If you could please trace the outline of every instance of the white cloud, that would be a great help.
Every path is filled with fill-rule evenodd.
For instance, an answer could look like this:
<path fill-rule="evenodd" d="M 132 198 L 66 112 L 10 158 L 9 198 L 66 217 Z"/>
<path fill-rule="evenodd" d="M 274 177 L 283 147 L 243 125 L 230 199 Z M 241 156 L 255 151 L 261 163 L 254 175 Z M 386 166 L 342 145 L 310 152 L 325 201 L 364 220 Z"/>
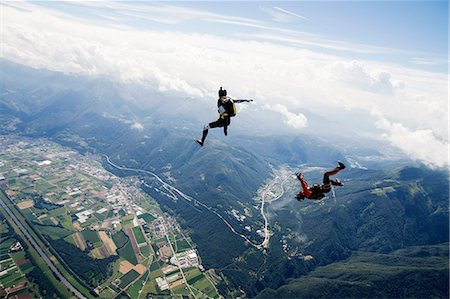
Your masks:
<path fill-rule="evenodd" d="M 386 71 L 382 71 L 374 73 L 369 73 L 361 62 L 355 61 L 348 62 L 340 61 L 334 64 L 334 76 L 344 82 L 360 89 L 383 94 L 392 94 L 396 88 L 403 89 L 405 83 L 401 81 L 397 82 L 392 82 L 392 75 Z"/>
<path fill-rule="evenodd" d="M 287 29 L 270 28 L 272 31 L 260 33 L 253 33 L 241 34 L 242 37 L 254 39 L 265 40 L 276 42 L 281 42 L 310 48 L 340 51 L 352 53 L 373 54 L 390 54 L 394 53 L 398 54 L 405 53 L 405 51 L 389 48 L 346 42 L 332 40 L 316 35 L 298 31 L 286 30 Z"/>
<path fill-rule="evenodd" d="M 281 8 L 276 6 L 272 7 L 261 7 L 261 9 L 271 15 L 274 21 L 281 22 L 289 22 L 300 19 L 304 20 L 308 20 L 306 17 L 302 16 L 290 11 Z"/>
<path fill-rule="evenodd" d="M 294 16 L 294 17 L 306 20 L 309 20 L 306 17 L 302 16 L 290 11 L 275 6 L 274 8 L 273 6 L 274 9 L 279 11 L 287 15 Z"/>
<path fill-rule="evenodd" d="M 284 122 L 288 125 L 296 129 L 299 129 L 307 127 L 308 121 L 307 123 L 307 118 L 301 113 L 296 114 L 291 112 L 284 106 L 280 104 L 277 104 L 273 105 L 265 105 L 265 108 L 270 110 L 275 111 L 283 115 L 284 117 Z"/>
<path fill-rule="evenodd" d="M 382 118 L 376 122 L 377 127 L 386 131 L 383 135 L 393 145 L 401 150 L 413 158 L 421 161 L 431 166 L 444 167 L 449 167 L 449 142 L 436 137 L 431 129 L 424 129 L 412 130 L 399 123 L 391 122 L 384 118 Z"/>
<path fill-rule="evenodd" d="M 415 57 L 411 59 L 411 62 L 418 65 L 448 65 L 450 62 L 448 59 L 443 59 L 429 58 Z"/>
<path fill-rule="evenodd" d="M 434 160 L 425 154 L 433 152 L 435 156 L 442 156 L 442 146 L 439 140 L 446 144 L 448 128 L 448 108 L 447 93 L 447 75 L 422 71 L 377 61 L 347 59 L 337 54 L 325 54 L 310 50 L 278 44 L 272 39 L 267 42 L 202 34 L 193 34 L 171 31 L 142 30 L 93 24 L 87 21 L 82 22 L 78 19 L 69 19 L 50 10 L 27 3 L 13 3 L 28 10 L 18 10 L 7 6 L 3 7 L 2 49 L 1 58 L 35 67 L 76 74 L 108 77 L 114 80 L 138 83 L 148 88 L 195 98 L 215 98 L 218 86 L 223 86 L 233 95 L 239 98 L 253 98 L 257 104 L 281 114 L 285 123 L 292 128 L 304 128 L 309 122 L 303 114 L 290 112 L 306 109 L 329 119 L 352 124 L 352 119 L 340 119 L 339 109 L 361 109 L 367 111 L 378 110 L 384 119 L 393 121 L 379 122 L 377 126 L 387 132 L 386 138 L 399 147 L 394 136 L 401 131 L 415 142 L 427 139 L 440 152 L 426 151 L 419 155 L 411 144 L 405 141 L 403 149 L 418 160 Z M 218 22 L 240 22 L 263 28 L 265 25 L 244 18 L 219 18 Z M 328 42 L 304 33 L 301 39 L 325 46 Z M 390 50 L 379 48 L 360 48 L 366 54 Z M 102 6 L 102 2 L 83 2 L 83 5 Z M 114 2 L 108 5 L 133 5 L 128 3 Z M 348 43 L 330 45 L 348 47 Z M 440 166 L 443 162 L 440 157 L 435 164 Z M 413 132 L 407 128 L 422 128 Z M 185 13 L 195 15 L 195 10 Z M 203 14 L 203 18 L 215 17 Z M 129 14 L 133 8 L 126 8 Z M 270 37 L 277 37 L 270 32 Z M 135 14 L 140 13 L 141 6 Z"/>

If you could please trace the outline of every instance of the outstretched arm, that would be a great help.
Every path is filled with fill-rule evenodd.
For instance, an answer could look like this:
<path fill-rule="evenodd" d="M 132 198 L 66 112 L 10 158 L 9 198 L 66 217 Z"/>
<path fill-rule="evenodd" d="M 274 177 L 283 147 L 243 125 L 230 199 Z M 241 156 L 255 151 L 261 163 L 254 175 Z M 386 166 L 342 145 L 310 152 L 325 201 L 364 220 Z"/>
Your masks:
<path fill-rule="evenodd" d="M 248 102 L 252 102 L 254 100 L 250 99 L 233 99 L 233 102 L 236 103 Z"/>

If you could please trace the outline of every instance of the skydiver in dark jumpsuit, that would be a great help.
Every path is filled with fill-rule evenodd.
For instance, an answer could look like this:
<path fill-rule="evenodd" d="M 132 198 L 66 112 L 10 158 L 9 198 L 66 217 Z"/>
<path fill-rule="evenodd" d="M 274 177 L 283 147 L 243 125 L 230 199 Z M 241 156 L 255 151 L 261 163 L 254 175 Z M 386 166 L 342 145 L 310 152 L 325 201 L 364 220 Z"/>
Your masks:
<path fill-rule="evenodd" d="M 222 89 L 220 86 L 219 94 L 219 98 L 217 103 L 218 111 L 220 115 L 218 120 L 205 125 L 203 129 L 203 132 L 201 140 L 197 138 L 196 142 L 202 146 L 203 146 L 209 129 L 211 128 L 224 127 L 224 135 L 227 136 L 227 129 L 230 124 L 231 117 L 234 117 L 236 113 L 234 103 L 250 102 L 254 100 L 241 99 L 237 100 L 227 97 L 227 91 Z"/>

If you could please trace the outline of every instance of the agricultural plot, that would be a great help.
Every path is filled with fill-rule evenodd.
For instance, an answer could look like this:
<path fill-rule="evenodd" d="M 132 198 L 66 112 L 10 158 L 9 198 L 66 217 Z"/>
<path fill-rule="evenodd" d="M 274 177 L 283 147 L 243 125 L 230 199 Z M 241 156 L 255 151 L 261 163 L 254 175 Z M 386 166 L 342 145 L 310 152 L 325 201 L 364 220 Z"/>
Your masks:
<path fill-rule="evenodd" d="M 128 242 L 128 238 L 122 230 L 116 233 L 117 234 L 112 235 L 112 238 L 118 249 L 122 248 Z"/>
<path fill-rule="evenodd" d="M 129 241 L 131 245 L 135 255 L 139 262 L 140 260 L 141 262 L 142 258 L 138 245 L 138 243 L 137 243 L 132 229 L 130 228 L 131 229 L 126 229 L 124 230 L 125 234 L 129 237 Z"/>
<path fill-rule="evenodd" d="M 207 278 L 202 274 L 199 279 L 198 277 L 200 276 L 195 277 L 195 283 L 194 281 L 192 285 L 189 281 L 188 283 L 198 290 L 204 294 L 208 295 L 210 297 L 216 298 L 219 296 L 215 288 Z"/>
<path fill-rule="evenodd" d="M 185 271 L 184 272 L 185 276 L 188 281 L 192 278 L 201 274 L 203 273 L 197 268 L 187 268 L 183 270 Z"/>
<path fill-rule="evenodd" d="M 83 237 L 80 232 L 77 232 L 72 235 L 72 239 L 74 240 L 74 245 L 76 245 L 80 250 L 84 251 L 87 247 L 87 245 Z"/>
<path fill-rule="evenodd" d="M 145 213 L 140 215 L 139 214 L 138 219 L 144 219 L 144 220 L 147 224 L 151 224 L 156 218 L 149 213 Z"/>
<path fill-rule="evenodd" d="M 191 295 L 191 291 L 189 289 L 185 284 L 181 284 L 181 285 L 176 287 L 170 290 L 175 294 L 180 295 L 187 296 Z"/>
<path fill-rule="evenodd" d="M 101 241 L 96 231 L 88 230 L 90 229 L 86 229 L 82 231 L 81 232 L 81 233 L 83 237 L 86 242 L 90 242 L 93 244 L 101 242 Z"/>
<path fill-rule="evenodd" d="M 192 248 L 191 244 L 186 240 L 184 239 L 178 239 L 175 244 L 175 249 L 177 253 L 185 251 Z"/>
<path fill-rule="evenodd" d="M 72 233 L 68 230 L 60 227 L 52 226 L 35 225 L 35 227 L 41 235 L 47 236 L 53 240 L 61 239 L 66 237 Z"/>
<path fill-rule="evenodd" d="M 17 239 L 14 232 L 10 229 L 9 225 L 0 221 L 0 290 L 6 293 L 0 293 L 0 298 L 15 298 L 15 296 L 25 296 L 22 298 L 40 297 L 38 289 L 36 285 L 30 282 L 26 276 L 29 273 L 34 269 L 33 264 L 26 257 L 26 252 L 22 249 L 13 249 L 19 251 L 11 252 L 11 248 L 17 248 Z M 0 212 L 0 220 L 4 218 Z"/>
<path fill-rule="evenodd" d="M 122 226 L 126 228 L 132 228 L 134 226 L 133 223 L 134 219 L 134 215 L 128 215 L 122 218 Z M 120 211 L 119 214 L 120 216 Z"/>
<path fill-rule="evenodd" d="M 113 240 L 109 237 L 105 231 L 99 231 L 98 234 L 106 249 L 109 253 L 111 255 L 116 254 L 117 247 L 116 246 Z"/>
<path fill-rule="evenodd" d="M 146 240 L 144 236 L 140 227 L 139 226 L 132 228 L 137 244 L 147 243 L 146 242 Z"/>
<path fill-rule="evenodd" d="M 62 208 L 59 208 L 52 210 L 47 213 L 47 217 L 56 217 L 61 215 L 65 215 L 66 213 L 66 208 L 64 207 L 60 207 Z"/>
<path fill-rule="evenodd" d="M 149 268 L 152 273 L 155 271 L 159 270 L 161 267 L 160 263 L 156 260 L 151 264 L 150 268 Z"/>
<path fill-rule="evenodd" d="M 17 203 L 17 207 L 21 210 L 33 207 L 34 205 L 34 201 L 32 200 L 27 200 Z"/>
<path fill-rule="evenodd" d="M 150 248 L 150 246 L 146 245 L 144 246 L 143 246 L 139 248 L 141 252 L 141 254 L 145 257 L 149 257 L 151 253 Z"/>
<path fill-rule="evenodd" d="M 128 295 L 132 298 L 138 298 L 139 294 L 143 287 L 148 277 L 149 273 L 147 270 L 137 281 L 136 281 L 131 285 L 128 287 L 127 291 Z"/>
<path fill-rule="evenodd" d="M 120 257 L 125 259 L 127 260 L 134 265 L 136 265 L 138 262 L 132 246 L 130 242 L 128 241 L 123 247 L 118 249 L 117 251 Z"/>
<path fill-rule="evenodd" d="M 130 284 L 136 280 L 140 275 L 139 273 L 134 270 L 131 270 L 128 272 L 120 278 L 120 283 L 119 281 L 118 285 L 120 289 L 124 289 Z"/>

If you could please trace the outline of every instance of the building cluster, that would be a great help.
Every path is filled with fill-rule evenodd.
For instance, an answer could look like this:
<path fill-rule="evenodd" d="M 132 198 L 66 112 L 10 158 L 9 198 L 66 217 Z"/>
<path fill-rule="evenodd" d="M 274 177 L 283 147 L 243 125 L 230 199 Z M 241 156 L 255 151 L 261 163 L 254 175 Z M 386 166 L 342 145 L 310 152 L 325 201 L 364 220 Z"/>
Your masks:
<path fill-rule="evenodd" d="M 199 265 L 199 260 L 196 252 L 193 248 L 189 250 L 176 254 L 170 259 L 170 263 L 177 266 L 181 268 L 196 267 L 200 266 Z"/>

